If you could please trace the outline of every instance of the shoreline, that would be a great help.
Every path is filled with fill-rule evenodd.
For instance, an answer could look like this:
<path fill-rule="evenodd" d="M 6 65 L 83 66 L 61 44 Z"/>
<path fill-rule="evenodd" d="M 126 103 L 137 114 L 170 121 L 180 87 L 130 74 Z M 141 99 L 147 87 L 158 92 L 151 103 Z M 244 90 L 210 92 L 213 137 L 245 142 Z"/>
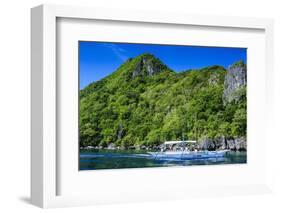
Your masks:
<path fill-rule="evenodd" d="M 148 147 L 143 149 L 129 148 L 110 148 L 104 147 L 104 148 L 88 146 L 89 147 L 79 147 L 79 150 L 90 150 L 95 151 L 93 150 L 100 151 L 153 151 L 158 152 L 160 151 L 159 147 L 158 149 L 154 148 L 148 148 Z M 240 150 L 234 149 L 209 149 L 211 150 L 205 149 L 199 149 L 197 150 L 198 152 L 203 151 L 217 151 L 228 150 L 232 152 L 247 152 L 247 149 L 238 149 Z"/>

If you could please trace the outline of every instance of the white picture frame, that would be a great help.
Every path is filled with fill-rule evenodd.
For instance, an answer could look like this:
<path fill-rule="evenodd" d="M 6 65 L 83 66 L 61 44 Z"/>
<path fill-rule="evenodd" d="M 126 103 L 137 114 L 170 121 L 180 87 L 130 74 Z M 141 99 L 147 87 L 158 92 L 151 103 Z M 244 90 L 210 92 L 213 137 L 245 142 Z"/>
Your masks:
<path fill-rule="evenodd" d="M 96 8 L 90 8 L 67 6 L 42 5 L 31 9 L 31 23 L 32 27 L 31 34 L 31 54 L 32 58 L 31 69 L 31 95 L 32 99 L 31 108 L 31 203 L 44 208 L 68 206 L 85 205 L 104 203 L 129 202 L 136 202 L 146 200 L 156 200 L 186 198 L 196 196 L 232 195 L 248 194 L 270 192 L 272 176 L 270 162 L 270 147 L 267 145 L 270 140 L 270 131 L 273 131 L 271 120 L 273 116 L 272 112 L 273 102 L 271 92 L 273 88 L 273 21 L 269 19 L 243 18 L 237 17 L 223 17 L 181 14 L 172 14 L 134 11 L 111 10 Z M 63 164 L 59 164 L 60 154 L 57 143 L 58 135 L 57 129 L 58 107 L 58 97 L 57 93 L 60 82 L 57 78 L 57 52 L 58 48 L 57 37 L 58 22 L 59 18 L 68 19 L 111 21 L 139 23 L 153 23 L 154 25 L 181 26 L 197 26 L 215 29 L 222 28 L 229 30 L 257 30 L 263 32 L 264 50 L 264 64 L 263 73 L 266 78 L 264 79 L 265 87 L 261 89 L 265 96 L 264 103 L 264 108 L 268 113 L 262 118 L 265 124 L 266 133 L 261 133 L 265 139 L 266 152 L 263 157 L 267 159 L 261 172 L 265 174 L 262 178 L 252 184 L 248 182 L 233 184 L 222 184 L 191 188 L 190 186 L 180 189 L 171 185 L 163 191 L 156 187 L 147 195 L 128 190 L 122 191 L 122 196 L 118 193 L 106 193 L 95 195 L 83 194 L 83 192 L 76 194 L 60 194 L 59 186 L 63 180 L 60 176 Z M 141 170 L 124 170 L 122 175 L 126 173 L 130 175 L 139 174 L 143 174 L 144 169 Z M 180 177 L 177 175 L 186 175 L 186 170 L 176 168 L 175 178 Z M 169 173 L 170 169 L 164 169 L 156 171 L 164 176 Z M 96 173 L 96 177 L 99 175 L 105 177 L 111 173 Z M 208 170 L 216 170 L 220 173 L 220 169 L 210 167 Z M 87 178 L 86 184 L 91 184 Z M 198 172 L 204 174 L 206 170 Z M 243 170 L 247 171 L 246 166 Z M 169 192 L 170 196 L 165 193 Z M 236 168 L 233 170 L 240 170 Z"/>

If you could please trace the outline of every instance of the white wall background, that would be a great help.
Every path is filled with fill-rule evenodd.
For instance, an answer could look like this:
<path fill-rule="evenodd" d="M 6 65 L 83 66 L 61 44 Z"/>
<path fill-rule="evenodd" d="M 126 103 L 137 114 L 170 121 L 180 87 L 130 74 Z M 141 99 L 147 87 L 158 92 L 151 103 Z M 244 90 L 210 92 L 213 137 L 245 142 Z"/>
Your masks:
<path fill-rule="evenodd" d="M 0 110 L 0 140 L 1 144 L 0 153 L 0 212 L 37 212 L 41 210 L 29 204 L 30 150 L 30 8 L 44 3 L 67 4 L 85 6 L 107 7 L 139 10 L 166 11 L 175 13 L 180 12 L 195 14 L 208 14 L 238 16 L 263 17 L 275 18 L 275 83 L 275 100 L 276 126 L 281 130 L 279 122 L 281 105 L 281 63 L 279 59 L 281 55 L 281 23 L 280 0 L 234 0 L 230 1 L 222 0 L 173 0 L 169 1 L 159 0 L 141 0 L 137 1 L 129 0 L 80 0 L 79 2 L 72 0 L 41 1 L 35 0 L 12 0 L 6 1 L 2 0 L 0 10 L 0 24 L 1 28 L 0 37 L 0 93 L 1 97 Z M 279 156 L 277 151 L 281 149 L 281 142 L 276 142 L 275 169 L 275 193 L 271 195 L 249 196 L 217 198 L 206 198 L 181 201 L 129 204 L 74 208 L 66 210 L 70 212 L 156 212 L 199 212 L 203 211 L 216 212 L 280 212 L 281 208 L 281 180 L 281 153 Z M 54 209 L 46 211 L 59 212 L 67 209 Z"/>

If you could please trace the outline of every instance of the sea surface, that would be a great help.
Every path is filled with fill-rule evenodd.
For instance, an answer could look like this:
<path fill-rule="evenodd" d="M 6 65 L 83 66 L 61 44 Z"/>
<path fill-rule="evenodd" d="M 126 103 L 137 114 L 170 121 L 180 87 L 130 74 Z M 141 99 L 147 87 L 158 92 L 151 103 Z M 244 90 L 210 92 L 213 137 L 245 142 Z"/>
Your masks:
<path fill-rule="evenodd" d="M 80 157 L 79 166 L 80 170 L 88 170 L 111 169 L 134 168 L 161 167 L 182 166 L 205 165 L 230 164 L 240 164 L 247 163 L 247 156 L 246 152 L 229 152 L 222 158 L 197 159 L 193 160 L 169 159 L 156 159 L 149 154 L 145 151 L 140 151 L 132 150 L 128 151 L 120 150 L 80 150 Z"/>

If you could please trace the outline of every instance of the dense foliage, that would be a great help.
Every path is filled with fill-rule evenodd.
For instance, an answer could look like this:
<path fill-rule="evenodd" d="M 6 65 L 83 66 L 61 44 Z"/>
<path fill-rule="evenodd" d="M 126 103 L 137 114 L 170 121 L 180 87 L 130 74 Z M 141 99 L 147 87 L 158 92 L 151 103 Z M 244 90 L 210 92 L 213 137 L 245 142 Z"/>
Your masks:
<path fill-rule="evenodd" d="M 105 147 L 111 144 L 125 148 L 131 147 L 142 146 L 152 147 L 160 144 L 167 140 L 193 139 L 197 140 L 201 138 L 234 137 L 246 137 L 246 87 L 242 87 L 237 91 L 238 101 L 233 101 L 227 104 L 223 104 L 222 96 L 224 88 L 224 79 L 227 71 L 221 66 L 214 66 L 208 67 L 198 70 L 188 70 L 183 72 L 177 73 L 173 71 L 163 64 L 160 60 L 149 54 L 144 54 L 128 60 L 113 73 L 99 81 L 93 83 L 80 91 L 80 146 L 100 146 Z"/>

